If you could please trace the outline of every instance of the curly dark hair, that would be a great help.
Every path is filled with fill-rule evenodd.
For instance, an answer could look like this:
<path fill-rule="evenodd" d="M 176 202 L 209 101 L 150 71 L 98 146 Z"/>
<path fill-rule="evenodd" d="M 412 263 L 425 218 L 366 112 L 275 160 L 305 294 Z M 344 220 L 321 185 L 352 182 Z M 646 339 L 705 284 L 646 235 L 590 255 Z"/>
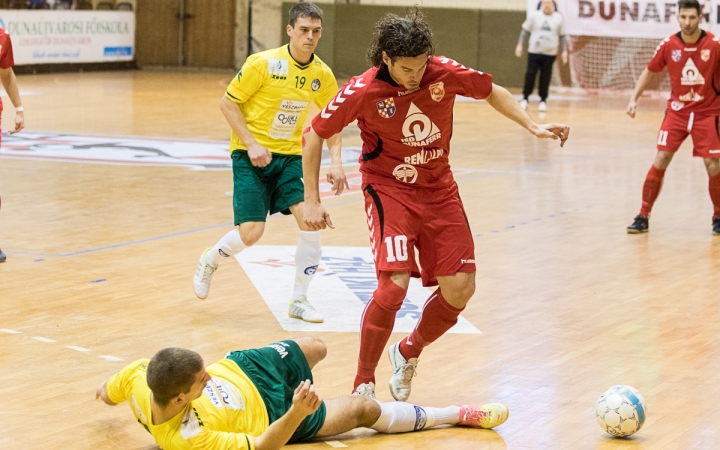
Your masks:
<path fill-rule="evenodd" d="M 367 60 L 374 67 L 380 66 L 383 62 L 382 55 L 384 51 L 393 62 L 402 57 L 415 57 L 425 53 L 431 56 L 434 52 L 433 34 L 423 15 L 422 11 L 416 6 L 413 11 L 402 17 L 392 14 L 387 14 L 375 24 L 375 37 L 367 53 Z"/>

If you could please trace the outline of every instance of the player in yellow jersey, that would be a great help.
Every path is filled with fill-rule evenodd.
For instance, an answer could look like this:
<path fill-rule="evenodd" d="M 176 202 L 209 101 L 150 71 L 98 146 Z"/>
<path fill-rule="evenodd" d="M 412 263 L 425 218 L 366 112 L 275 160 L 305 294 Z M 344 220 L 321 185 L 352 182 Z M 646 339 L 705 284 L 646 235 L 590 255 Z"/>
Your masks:
<path fill-rule="evenodd" d="M 300 237 L 296 253 L 296 277 L 288 312 L 291 317 L 311 322 L 323 322 L 323 317 L 307 300 L 306 293 L 321 259 L 320 232 L 311 230 L 302 220 L 304 195 L 301 155 L 302 151 L 301 131 L 310 103 L 323 107 L 337 94 L 337 83 L 330 68 L 313 53 L 322 33 L 322 10 L 313 3 L 300 2 L 290 10 L 287 33 L 290 37 L 289 45 L 251 55 L 228 87 L 221 103 L 221 109 L 231 128 L 231 154 L 233 162 L 234 193 L 233 200 L 235 229 L 229 232 L 213 247 L 206 250 L 201 256 L 194 278 L 194 287 L 197 297 L 203 299 L 208 296 L 212 276 L 222 258 L 235 256 L 244 249 L 255 244 L 263 234 L 268 213 L 293 214 L 300 229 Z M 341 163 L 341 135 L 337 134 L 327 141 L 332 160 L 327 178 L 338 196 L 348 184 Z"/>
<path fill-rule="evenodd" d="M 492 428 L 504 423 L 508 416 L 508 407 L 499 403 L 476 406 L 465 405 L 440 408 L 423 407 L 403 402 L 381 403 L 372 398 L 361 395 L 346 396 L 322 401 L 312 383 L 311 369 L 326 356 L 326 349 L 321 339 L 304 337 L 294 340 L 281 341 L 262 348 L 231 352 L 223 359 L 205 368 L 202 357 L 189 349 L 171 348 L 161 350 L 151 360 L 141 359 L 127 366 L 97 388 L 96 396 L 111 406 L 127 401 L 136 419 L 153 437 L 158 445 L 165 450 L 191 449 L 220 450 L 232 449 L 263 450 L 279 449 L 288 442 L 297 442 L 340 434 L 357 427 L 368 427 L 382 433 L 398 433 L 416 431 L 440 425 L 460 425 L 481 428 Z"/>

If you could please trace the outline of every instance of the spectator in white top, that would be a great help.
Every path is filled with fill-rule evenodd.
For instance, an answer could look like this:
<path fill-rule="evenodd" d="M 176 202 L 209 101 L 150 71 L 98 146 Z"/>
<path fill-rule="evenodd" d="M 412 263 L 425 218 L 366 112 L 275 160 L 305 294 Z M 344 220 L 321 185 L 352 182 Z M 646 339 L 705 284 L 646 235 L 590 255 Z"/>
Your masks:
<path fill-rule="evenodd" d="M 524 39 L 529 35 L 528 56 L 528 62 L 521 105 L 526 110 L 529 97 L 533 90 L 538 70 L 540 71 L 540 78 L 538 90 L 541 98 L 538 110 L 542 112 L 547 110 L 546 101 L 548 94 L 553 65 L 558 51 L 558 47 L 562 45 L 562 52 L 561 56 L 563 64 L 567 63 L 568 56 L 567 43 L 563 16 L 555 10 L 554 0 L 542 0 L 538 10 L 530 15 L 523 24 L 518 43 L 515 51 L 516 57 L 522 57 Z"/>

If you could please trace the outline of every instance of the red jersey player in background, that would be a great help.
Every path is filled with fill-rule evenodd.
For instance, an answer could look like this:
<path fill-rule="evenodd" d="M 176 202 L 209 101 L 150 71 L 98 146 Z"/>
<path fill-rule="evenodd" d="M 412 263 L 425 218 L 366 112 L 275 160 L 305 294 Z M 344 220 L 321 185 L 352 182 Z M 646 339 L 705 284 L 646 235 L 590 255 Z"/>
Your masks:
<path fill-rule="evenodd" d="M 448 161 L 455 95 L 484 99 L 496 110 L 540 138 L 560 139 L 562 146 L 568 137 L 570 128 L 561 124 L 537 125 L 508 91 L 492 83 L 491 75 L 468 68 L 448 58 L 433 55 L 432 34 L 420 11 L 416 10 L 404 18 L 388 14 L 376 24 L 376 37 L 368 53 L 372 68 L 363 74 L 352 78 L 314 120 L 306 132 L 303 159 L 306 207 L 303 220 L 313 229 L 333 228 L 329 215 L 320 202 L 318 184 L 322 142 L 357 118 L 363 144 L 360 160 L 367 217 L 379 285 L 362 314 L 359 362 L 353 393 L 374 397 L 375 369 L 393 328 L 396 313 L 403 303 L 411 276 L 421 276 L 424 286 L 440 285 L 427 301 L 414 331 L 406 338 L 390 347 L 389 353 L 394 372 L 389 388 L 395 400 L 408 400 L 418 357 L 423 348 L 437 339 L 453 326 L 475 290 L 474 242 Z M 420 268 L 416 262 L 415 248 L 418 252 Z"/>
<path fill-rule="evenodd" d="M 641 209 L 631 225 L 627 227 L 627 233 L 634 234 L 648 232 L 651 209 L 661 190 L 665 171 L 682 142 L 691 134 L 693 142 L 693 156 L 703 158 L 709 178 L 709 191 L 714 209 L 712 222 L 713 234 L 720 235 L 720 142 L 717 119 L 720 114 L 720 67 L 720 45 L 717 38 L 698 27 L 702 17 L 700 3 L 696 0 L 682 0 L 677 3 L 679 12 L 677 16 L 681 31 L 663 40 L 658 47 L 652 59 L 639 78 L 627 107 L 627 114 L 634 119 L 637 107 L 637 101 L 642 93 L 653 81 L 662 76 L 661 70 L 667 66 L 671 84 L 671 94 L 666 112 L 657 140 L 657 154 L 643 184 Z"/>
<path fill-rule="evenodd" d="M 6 93 L 10 99 L 15 109 L 14 129 L 10 131 L 10 135 L 16 133 L 24 128 L 24 114 L 22 106 L 16 77 L 12 69 L 14 62 L 11 39 L 9 35 L 4 29 L 0 28 L 0 81 Z M 0 250 L 0 262 L 4 262 L 7 256 Z M 0 99 L 0 116 L 3 109 L 2 99 Z M 0 207 L 2 202 L 0 196 Z"/>

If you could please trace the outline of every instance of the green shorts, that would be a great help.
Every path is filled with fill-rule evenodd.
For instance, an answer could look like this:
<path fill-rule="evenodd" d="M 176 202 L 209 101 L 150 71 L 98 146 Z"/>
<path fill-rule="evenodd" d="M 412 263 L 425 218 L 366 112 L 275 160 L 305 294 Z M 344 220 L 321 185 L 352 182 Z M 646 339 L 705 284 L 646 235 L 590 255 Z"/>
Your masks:
<path fill-rule="evenodd" d="M 270 423 L 275 422 L 291 408 L 294 392 L 301 382 L 307 379 L 313 380 L 312 374 L 306 358 L 296 341 L 288 340 L 278 342 L 262 348 L 230 352 L 226 357 L 236 363 L 248 376 L 258 390 L 265 403 Z M 318 410 L 304 419 L 291 438 L 290 443 L 312 439 L 318 433 L 325 421 L 326 415 L 326 407 L 323 401 Z"/>
<path fill-rule="evenodd" d="M 274 214 L 280 212 L 286 215 L 291 214 L 289 207 L 304 201 L 304 185 L 302 179 L 302 156 L 272 154 L 272 162 L 267 166 L 262 168 L 253 166 L 245 150 L 232 151 L 234 189 L 233 196 L 234 220 L 235 225 L 247 222 L 265 222 L 268 214 Z"/>

